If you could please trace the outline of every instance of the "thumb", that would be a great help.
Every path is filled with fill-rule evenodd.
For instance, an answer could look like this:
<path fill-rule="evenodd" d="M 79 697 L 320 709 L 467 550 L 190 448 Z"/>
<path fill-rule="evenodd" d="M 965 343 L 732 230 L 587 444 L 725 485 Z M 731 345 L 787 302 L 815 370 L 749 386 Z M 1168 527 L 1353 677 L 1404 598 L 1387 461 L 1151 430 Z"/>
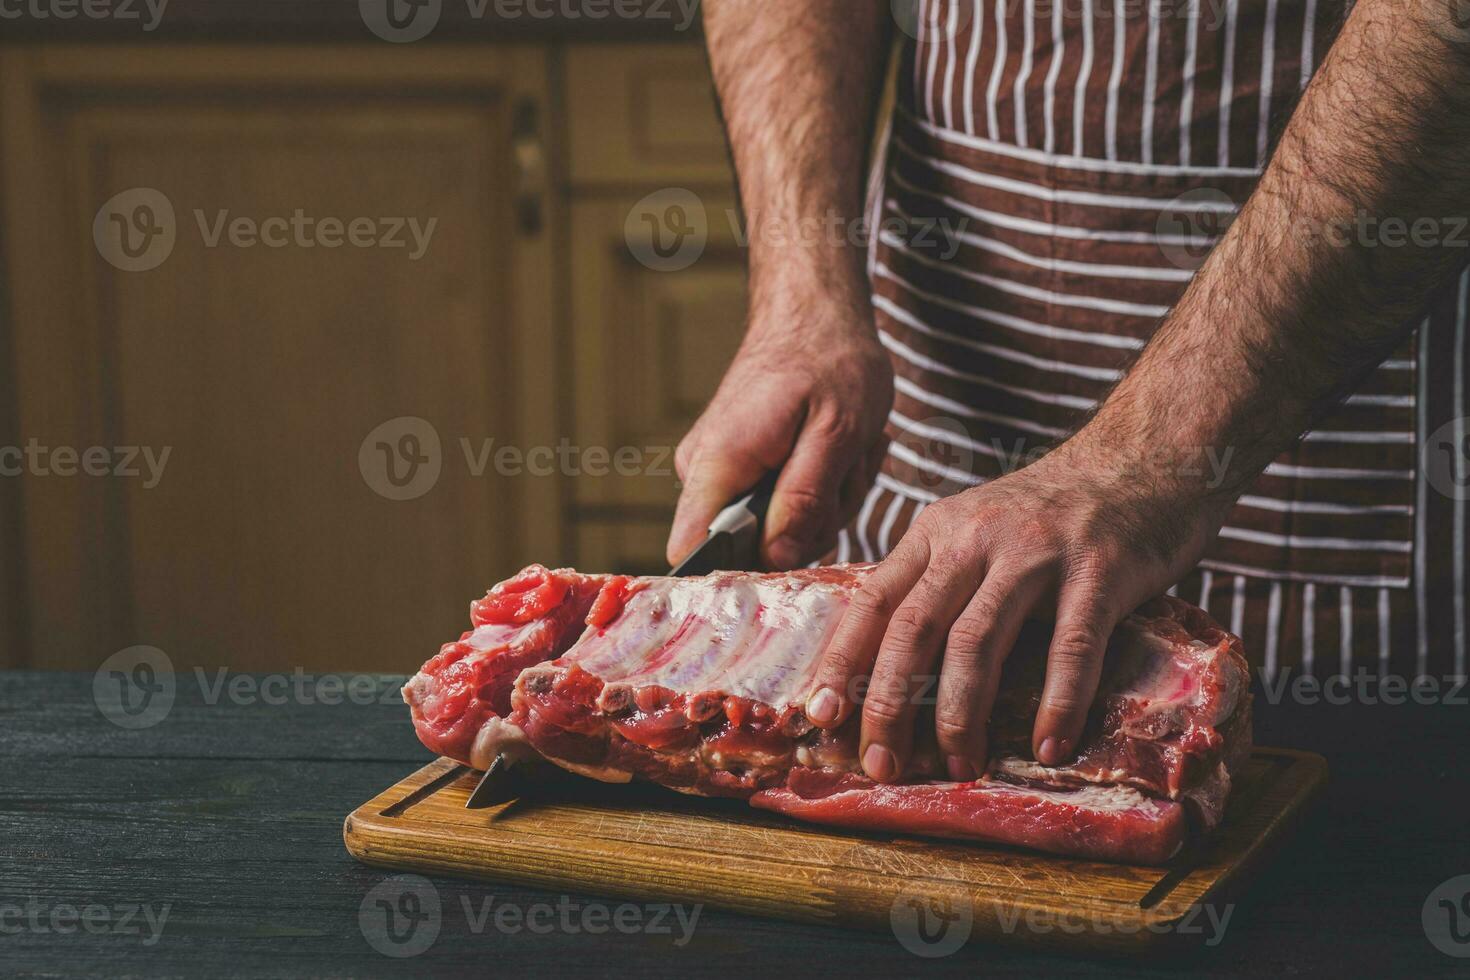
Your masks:
<path fill-rule="evenodd" d="M 815 558 L 828 543 L 825 539 L 836 530 L 841 510 L 841 484 L 855 461 L 855 454 L 840 440 L 809 423 L 804 429 L 778 480 L 767 515 L 765 542 L 768 561 L 777 569 L 791 569 Z"/>
<path fill-rule="evenodd" d="M 691 461 L 678 502 L 666 550 L 666 556 L 671 566 L 677 564 L 705 539 L 710 524 L 718 513 L 738 494 L 755 484 L 765 472 L 765 468 L 757 461 L 744 456 L 716 452 L 699 454 Z"/>

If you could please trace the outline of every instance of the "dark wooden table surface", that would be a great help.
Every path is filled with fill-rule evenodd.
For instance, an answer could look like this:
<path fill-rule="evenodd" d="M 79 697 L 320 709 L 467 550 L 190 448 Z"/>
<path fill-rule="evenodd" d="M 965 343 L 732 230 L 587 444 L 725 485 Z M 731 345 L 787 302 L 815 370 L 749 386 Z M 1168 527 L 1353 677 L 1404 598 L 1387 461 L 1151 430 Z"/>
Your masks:
<path fill-rule="evenodd" d="M 1258 742 L 1320 750 L 1332 763 L 1330 789 L 1290 848 L 1235 907 L 1219 945 L 1152 964 L 1070 958 L 1028 949 L 968 945 L 941 959 L 917 959 L 891 935 L 799 926 L 704 909 L 688 937 L 670 916 L 668 932 L 633 927 L 652 922 L 654 909 L 624 909 L 622 931 L 610 926 L 624 903 L 431 877 L 442 911 L 433 944 L 411 959 L 388 957 L 366 938 L 358 913 L 388 874 L 356 864 L 342 849 L 343 815 L 429 759 L 413 736 L 393 680 L 361 679 L 355 696 L 320 704 L 311 683 L 241 677 L 216 690 L 214 676 L 179 675 L 173 707 L 150 727 L 126 730 L 102 715 L 90 675 L 13 672 L 0 679 L 0 975 L 137 977 L 446 975 L 687 977 L 696 975 L 884 977 L 922 974 L 1064 976 L 1186 971 L 1198 975 L 1467 976 L 1470 963 L 1432 945 L 1422 919 L 1427 900 L 1441 882 L 1470 872 L 1470 708 L 1463 704 L 1405 705 L 1258 703 Z M 1470 955 L 1470 934 L 1456 951 Z"/>

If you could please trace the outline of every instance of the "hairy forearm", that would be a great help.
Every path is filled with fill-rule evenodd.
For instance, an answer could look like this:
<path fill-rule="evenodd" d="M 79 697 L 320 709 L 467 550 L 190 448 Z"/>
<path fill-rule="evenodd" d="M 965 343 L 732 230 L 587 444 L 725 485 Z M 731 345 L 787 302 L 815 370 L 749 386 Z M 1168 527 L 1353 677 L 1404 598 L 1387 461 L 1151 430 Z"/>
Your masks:
<path fill-rule="evenodd" d="M 865 289 L 861 242 L 848 232 L 863 217 L 864 166 L 883 69 L 889 21 L 887 0 L 804 0 L 788 3 L 759 0 L 705 0 L 704 19 L 712 68 L 734 160 L 749 235 L 751 288 L 754 301 L 796 279 L 803 289 L 824 290 L 855 298 Z"/>
<path fill-rule="evenodd" d="M 1466 249 L 1443 236 L 1470 204 L 1470 170 L 1464 160 L 1470 142 L 1470 36 L 1456 41 L 1451 5 L 1433 0 L 1361 0 L 1290 121 L 1258 187 L 1128 375 L 1078 436 L 1101 456 L 1137 457 L 1146 446 L 1153 466 L 1169 467 L 1148 481 L 1227 504 L 1279 454 L 1399 343 L 1430 293 L 1466 262 Z M 1208 449 L 1229 462 L 1222 485 L 1169 486 L 1173 474 L 1198 472 L 1199 455 Z M 1370 231 L 1388 219 L 1427 232 L 1392 245 Z"/>

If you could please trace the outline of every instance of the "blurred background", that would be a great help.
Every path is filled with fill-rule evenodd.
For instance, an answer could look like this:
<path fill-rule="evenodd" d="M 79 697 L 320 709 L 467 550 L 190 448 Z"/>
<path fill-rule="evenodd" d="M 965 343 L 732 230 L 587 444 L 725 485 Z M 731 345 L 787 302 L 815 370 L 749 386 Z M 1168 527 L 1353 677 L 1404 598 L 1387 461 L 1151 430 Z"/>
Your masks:
<path fill-rule="evenodd" d="M 92 669 L 133 643 L 164 649 L 177 668 L 412 670 L 466 627 L 468 601 L 530 561 L 630 572 L 658 571 L 677 489 L 671 451 L 716 384 L 743 330 L 744 277 L 729 166 L 691 0 L 579 4 L 571 14 L 550 0 L 282 2 L 99 0 L 92 8 L 42 2 L 6 10 L 0 28 L 0 667 Z"/>

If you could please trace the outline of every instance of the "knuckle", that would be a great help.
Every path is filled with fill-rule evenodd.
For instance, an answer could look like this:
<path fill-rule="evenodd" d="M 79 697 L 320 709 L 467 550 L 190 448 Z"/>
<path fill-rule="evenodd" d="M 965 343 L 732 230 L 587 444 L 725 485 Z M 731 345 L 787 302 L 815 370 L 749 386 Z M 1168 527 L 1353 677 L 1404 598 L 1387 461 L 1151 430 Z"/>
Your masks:
<path fill-rule="evenodd" d="M 819 522 L 829 510 L 829 501 L 818 489 L 803 486 L 782 489 L 781 494 L 784 509 L 792 524 L 806 524 Z"/>
<path fill-rule="evenodd" d="M 1102 655 L 1105 640 L 1093 625 L 1074 625 L 1059 628 L 1053 637 L 1049 652 L 1049 661 L 1052 667 L 1068 675 L 1085 675 Z"/>
<path fill-rule="evenodd" d="M 868 697 L 864 703 L 862 714 L 864 723 L 884 730 L 897 729 L 901 724 L 905 716 L 905 706 L 902 698 L 895 698 L 890 691 L 870 691 Z"/>
<path fill-rule="evenodd" d="M 938 625 L 930 613 L 913 605 L 906 604 L 899 607 L 892 617 L 890 625 L 890 635 L 896 643 L 907 649 L 926 646 L 937 638 Z"/>
<path fill-rule="evenodd" d="M 1073 546 L 1067 556 L 1066 563 L 1068 578 L 1075 583 L 1085 588 L 1096 591 L 1108 577 L 1108 570 L 1112 564 L 1108 549 L 1100 544 L 1092 542 L 1083 542 Z"/>
<path fill-rule="evenodd" d="M 829 647 L 822 655 L 817 671 L 817 681 L 819 686 L 823 684 L 840 688 L 845 681 L 857 672 L 858 666 L 853 651 L 845 648 Z"/>
<path fill-rule="evenodd" d="M 1085 715 L 1090 706 L 1088 701 L 1070 690 L 1065 690 L 1050 695 L 1047 700 L 1047 706 L 1050 711 L 1063 716 L 1081 716 Z"/>
<path fill-rule="evenodd" d="M 695 451 L 691 437 L 687 437 L 680 442 L 675 451 L 674 457 L 676 472 L 682 481 L 688 479 Z"/>
<path fill-rule="evenodd" d="M 893 605 L 890 599 L 882 592 L 868 585 L 864 585 L 853 597 L 851 601 L 851 608 L 860 618 L 870 620 L 887 620 L 893 613 Z"/>
<path fill-rule="evenodd" d="M 856 418 L 847 411 L 836 410 L 821 413 L 813 417 L 808 424 L 812 431 L 823 440 L 831 444 L 844 445 L 856 440 L 860 427 Z"/>
<path fill-rule="evenodd" d="M 956 622 L 949 633 L 945 656 L 945 665 L 958 667 L 962 669 L 972 668 L 978 664 L 989 639 L 990 633 L 988 624 L 990 617 L 962 618 Z"/>
<path fill-rule="evenodd" d="M 942 748 L 953 750 L 966 746 L 973 738 L 979 727 L 974 718 L 966 711 L 957 708 L 939 711 L 936 715 L 935 731 Z"/>
<path fill-rule="evenodd" d="M 980 558 L 979 550 L 968 544 L 958 543 L 947 546 L 931 558 L 929 574 L 932 578 L 940 582 L 976 579 L 979 570 Z"/>

